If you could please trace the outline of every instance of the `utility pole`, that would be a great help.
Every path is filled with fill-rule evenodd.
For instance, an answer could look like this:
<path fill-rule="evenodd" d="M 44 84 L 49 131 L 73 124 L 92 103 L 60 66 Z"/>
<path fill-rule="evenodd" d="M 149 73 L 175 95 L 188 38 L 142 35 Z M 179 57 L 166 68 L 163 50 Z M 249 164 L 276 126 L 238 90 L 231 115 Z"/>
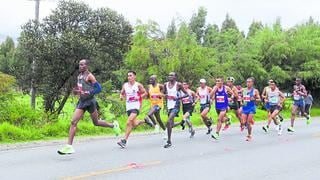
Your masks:
<path fill-rule="evenodd" d="M 30 101 L 31 105 L 31 108 L 35 109 L 36 101 L 36 95 L 35 78 L 36 61 L 35 57 L 33 57 L 32 66 L 32 71 L 31 88 L 31 103 Z M 37 24 L 39 21 L 39 12 L 40 0 L 35 0 L 35 20 Z"/>

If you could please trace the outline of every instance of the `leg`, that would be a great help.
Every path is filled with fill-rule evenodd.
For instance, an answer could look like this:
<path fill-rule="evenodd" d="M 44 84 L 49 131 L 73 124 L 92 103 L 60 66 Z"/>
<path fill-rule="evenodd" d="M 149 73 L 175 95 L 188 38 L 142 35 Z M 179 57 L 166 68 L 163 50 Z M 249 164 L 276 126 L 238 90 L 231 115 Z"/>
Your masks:
<path fill-rule="evenodd" d="M 294 125 L 295 117 L 298 107 L 299 106 L 293 105 L 292 108 L 291 121 L 291 127 L 295 126 Z"/>
<path fill-rule="evenodd" d="M 222 124 L 225 120 L 226 112 L 226 110 L 222 111 L 221 110 L 219 114 L 218 115 L 218 120 L 216 129 L 216 133 L 219 134 L 220 130 L 221 130 Z"/>
<path fill-rule="evenodd" d="M 168 121 L 167 124 L 167 128 L 168 140 L 167 142 L 171 144 L 171 139 L 172 129 L 174 125 L 174 119 L 176 115 L 174 112 L 171 112 L 169 115 Z"/>
<path fill-rule="evenodd" d="M 252 134 L 252 130 L 253 120 L 254 114 L 249 114 L 247 117 L 248 132 L 248 136 L 251 136 Z"/>
<path fill-rule="evenodd" d="M 129 117 L 128 117 L 126 129 L 125 136 L 125 140 L 127 141 L 132 130 L 135 126 L 135 120 L 137 116 L 137 114 L 135 113 L 131 113 Z"/>
<path fill-rule="evenodd" d="M 72 118 L 71 124 L 69 132 L 68 144 L 71 145 L 73 144 L 73 140 L 76 132 L 77 126 L 77 124 L 82 117 L 83 117 L 84 111 L 85 110 L 80 109 L 76 109 Z"/>
<path fill-rule="evenodd" d="M 154 107 L 152 108 L 151 109 L 148 113 L 146 118 L 145 116 L 145 120 L 147 118 L 150 118 L 153 124 L 154 124 L 155 126 L 156 122 L 153 116 L 156 111 Z"/>
<path fill-rule="evenodd" d="M 108 127 L 112 128 L 114 127 L 112 123 L 108 123 L 105 121 L 99 120 L 98 117 L 99 115 L 97 110 L 94 111 L 94 112 L 90 114 L 92 120 L 94 125 L 97 126 Z"/>
<path fill-rule="evenodd" d="M 210 109 L 208 107 L 206 108 L 201 112 L 201 116 L 204 123 L 209 129 L 210 127 L 210 123 L 208 122 L 209 118 L 208 119 L 207 115 Z"/>
<path fill-rule="evenodd" d="M 271 115 L 269 116 L 271 116 L 270 119 L 274 119 L 273 120 L 275 124 L 275 125 L 279 125 L 280 124 L 279 120 L 278 122 L 276 118 L 280 111 L 277 109 L 275 109 Z"/>
<path fill-rule="evenodd" d="M 155 116 L 158 123 L 160 127 L 164 130 L 166 129 L 166 128 L 162 121 L 160 116 L 160 112 L 158 111 L 157 110 L 154 114 L 154 116 Z"/>

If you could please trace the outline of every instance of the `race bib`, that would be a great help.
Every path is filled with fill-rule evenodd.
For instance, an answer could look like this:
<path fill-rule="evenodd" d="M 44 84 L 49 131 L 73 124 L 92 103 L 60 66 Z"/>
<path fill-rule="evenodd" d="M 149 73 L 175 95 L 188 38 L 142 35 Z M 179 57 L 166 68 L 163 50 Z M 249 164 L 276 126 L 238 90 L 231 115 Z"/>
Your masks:
<path fill-rule="evenodd" d="M 131 96 L 133 95 L 129 96 L 128 95 L 128 100 L 126 101 L 130 102 L 134 102 L 138 100 L 134 97 L 136 96 Z"/>
<path fill-rule="evenodd" d="M 151 99 L 160 99 L 160 95 L 154 94 L 156 95 L 151 95 Z"/>
<path fill-rule="evenodd" d="M 222 103 L 225 102 L 225 97 L 223 96 L 218 96 L 217 95 L 216 100 L 218 103 Z"/>
<path fill-rule="evenodd" d="M 278 100 L 279 101 L 277 96 L 274 96 L 270 97 L 270 103 L 274 104 L 278 104 Z"/>
<path fill-rule="evenodd" d="M 245 95 L 243 98 L 244 102 L 250 102 L 251 101 L 251 97 L 249 95 Z"/>
<path fill-rule="evenodd" d="M 200 98 L 203 99 L 205 98 L 205 95 L 201 95 Z"/>
<path fill-rule="evenodd" d="M 294 95 L 294 100 L 300 100 L 300 95 Z"/>
<path fill-rule="evenodd" d="M 167 99 L 170 100 L 174 100 L 175 96 L 168 96 Z"/>
<path fill-rule="evenodd" d="M 182 100 L 183 104 L 187 104 L 190 103 L 190 99 L 189 98 L 185 98 Z"/>

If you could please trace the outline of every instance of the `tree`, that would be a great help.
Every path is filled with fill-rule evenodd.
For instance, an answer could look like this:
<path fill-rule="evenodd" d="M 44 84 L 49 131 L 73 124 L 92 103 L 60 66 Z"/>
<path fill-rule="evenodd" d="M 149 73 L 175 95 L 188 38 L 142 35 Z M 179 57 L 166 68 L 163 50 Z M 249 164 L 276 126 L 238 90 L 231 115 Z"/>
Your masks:
<path fill-rule="evenodd" d="M 223 33 L 231 29 L 236 30 L 234 31 L 239 32 L 239 30 L 235 22 L 229 15 L 230 14 L 227 14 L 225 19 L 222 24 L 221 31 Z"/>
<path fill-rule="evenodd" d="M 177 31 L 175 23 L 175 20 L 173 19 L 167 29 L 166 38 L 171 39 L 175 39 L 176 35 L 176 31 Z"/>
<path fill-rule="evenodd" d="M 247 36 L 247 38 L 253 37 L 255 36 L 257 32 L 261 31 L 263 29 L 263 25 L 262 25 L 261 21 L 253 21 L 250 26 L 249 29 Z"/>
<path fill-rule="evenodd" d="M 99 81 L 116 79 L 112 75 L 112 71 L 118 70 L 123 63 L 123 55 L 129 50 L 131 43 L 131 37 L 132 29 L 129 23 L 123 17 L 112 10 L 107 8 L 92 10 L 88 5 L 74 1 L 60 1 L 57 8 L 39 24 L 31 21 L 23 26 L 21 37 L 19 40 L 19 49 L 21 57 L 30 64 L 34 56 L 37 60 L 36 79 L 36 84 L 41 94 L 43 94 L 45 110 L 54 113 L 60 113 L 71 92 L 72 88 L 75 84 L 78 71 L 78 63 L 80 59 L 86 58 L 91 59 L 91 71 L 96 74 Z M 27 73 L 18 78 L 22 81 L 30 79 Z"/>
<path fill-rule="evenodd" d="M 199 44 L 201 44 L 202 43 L 205 29 L 206 18 L 207 14 L 207 10 L 203 7 L 199 7 L 198 12 L 193 14 L 190 20 L 189 27 L 191 33 L 195 33 L 196 35 L 196 39 Z"/>
<path fill-rule="evenodd" d="M 216 24 L 212 25 L 210 24 L 206 27 L 203 41 L 203 45 L 207 47 L 216 47 L 218 42 L 217 42 L 218 40 L 217 39 L 219 35 L 219 28 Z"/>
<path fill-rule="evenodd" d="M 13 68 L 15 52 L 15 47 L 13 39 L 9 37 L 7 37 L 5 41 L 0 45 L 0 71 L 4 72 L 2 73 L 11 74 L 12 76 L 13 72 Z"/>

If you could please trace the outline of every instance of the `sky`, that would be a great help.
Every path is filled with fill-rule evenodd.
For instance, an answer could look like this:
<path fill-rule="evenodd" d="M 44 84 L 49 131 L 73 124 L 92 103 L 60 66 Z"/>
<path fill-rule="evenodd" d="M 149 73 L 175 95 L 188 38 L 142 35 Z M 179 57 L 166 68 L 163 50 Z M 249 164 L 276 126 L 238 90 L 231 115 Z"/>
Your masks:
<path fill-rule="evenodd" d="M 115 10 L 122 15 L 134 25 L 138 19 L 146 22 L 151 19 L 157 22 L 164 32 L 174 17 L 178 21 L 188 21 L 200 6 L 204 6 L 208 12 L 207 19 L 207 23 L 216 24 L 220 27 L 227 13 L 235 20 L 240 30 L 247 32 L 250 25 L 253 20 L 261 21 L 264 24 L 271 25 L 279 17 L 284 28 L 288 28 L 306 21 L 312 16 L 316 21 L 320 20 L 320 0 L 82 0 L 93 8 L 108 7 Z M 35 14 L 35 2 L 31 0 L 0 0 L 0 42 L 7 36 L 10 36 L 17 40 L 21 31 L 20 27 L 30 19 L 34 18 Z M 52 10 L 57 6 L 58 0 L 42 0 L 40 3 L 40 19 L 50 14 Z"/>

